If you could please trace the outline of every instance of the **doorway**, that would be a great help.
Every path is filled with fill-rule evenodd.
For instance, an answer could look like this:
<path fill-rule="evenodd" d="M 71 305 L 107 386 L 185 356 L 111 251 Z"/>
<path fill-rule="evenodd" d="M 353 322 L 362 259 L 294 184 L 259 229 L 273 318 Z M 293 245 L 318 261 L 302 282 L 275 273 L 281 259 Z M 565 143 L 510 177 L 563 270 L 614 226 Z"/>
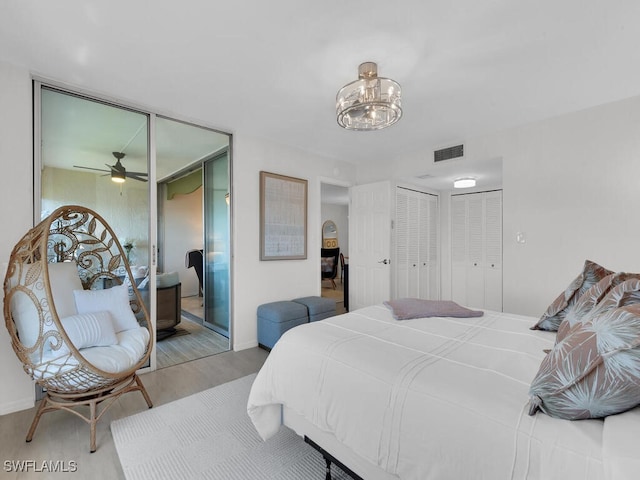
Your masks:
<path fill-rule="evenodd" d="M 321 274 L 321 296 L 334 299 L 336 303 L 337 314 L 348 312 L 348 297 L 349 291 L 348 284 L 349 238 L 349 187 L 322 182 L 321 187 L 321 208 L 322 242 L 321 248 L 326 252 L 333 248 L 339 248 L 338 263 L 334 278 L 329 278 L 334 275 Z"/>

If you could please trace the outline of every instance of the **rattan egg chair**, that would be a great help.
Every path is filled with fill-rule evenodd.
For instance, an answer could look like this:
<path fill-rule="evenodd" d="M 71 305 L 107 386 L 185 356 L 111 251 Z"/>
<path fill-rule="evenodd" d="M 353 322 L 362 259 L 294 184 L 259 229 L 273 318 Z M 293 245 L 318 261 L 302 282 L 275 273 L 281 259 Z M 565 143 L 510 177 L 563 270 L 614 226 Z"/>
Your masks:
<path fill-rule="evenodd" d="M 90 452 L 96 451 L 96 423 L 121 394 L 133 391 L 141 392 L 150 409 L 153 403 L 136 373 L 148 361 L 154 337 L 148 313 L 126 260 L 126 255 L 111 228 L 97 213 L 80 206 L 62 206 L 27 233 L 13 249 L 4 282 L 4 313 L 6 326 L 11 336 L 12 346 L 26 373 L 46 390 L 25 440 L 30 443 L 42 413 L 61 409 L 73 413 L 90 424 Z M 94 298 L 102 298 L 108 311 L 117 303 L 109 298 L 117 292 L 121 295 L 126 319 L 132 318 L 129 328 L 118 332 L 113 312 L 77 312 L 78 298 L 86 294 L 97 296 L 89 298 L 88 306 L 98 305 Z M 95 344 L 83 345 L 94 331 L 106 332 L 103 336 L 116 341 L 93 340 Z M 85 336 L 70 335 L 78 330 L 79 324 Z M 80 406 L 89 407 L 88 416 L 85 409 Z"/>

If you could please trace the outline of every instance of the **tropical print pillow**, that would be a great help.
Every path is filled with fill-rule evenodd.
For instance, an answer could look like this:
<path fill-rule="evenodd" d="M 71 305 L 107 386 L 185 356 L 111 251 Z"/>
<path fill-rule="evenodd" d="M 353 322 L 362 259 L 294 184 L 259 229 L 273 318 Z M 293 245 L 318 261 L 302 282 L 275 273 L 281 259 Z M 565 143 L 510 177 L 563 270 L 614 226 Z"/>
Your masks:
<path fill-rule="evenodd" d="M 612 288 L 629 279 L 640 279 L 640 274 L 622 272 L 618 272 L 606 276 L 588 289 L 566 313 L 565 317 L 558 328 L 556 339 L 556 343 L 562 340 L 576 323 L 583 323 L 588 320 L 595 314 L 602 313 L 603 308 L 612 308 L 611 300 L 599 310 L 595 308 Z M 628 303 L 636 303 L 632 300 L 639 294 L 636 292 L 628 292 Z"/>
<path fill-rule="evenodd" d="M 324 272 L 329 273 L 333 271 L 335 259 L 334 257 L 321 257 L 321 268 L 322 272 Z"/>
<path fill-rule="evenodd" d="M 536 330 L 540 330 L 557 331 L 561 323 L 564 319 L 568 311 L 589 288 L 608 275 L 615 272 L 608 270 L 594 262 L 586 259 L 582 272 L 571 283 L 564 292 L 559 295 L 547 309 L 540 319 L 531 329 Z"/>
<path fill-rule="evenodd" d="M 625 411 L 640 404 L 640 305 L 637 301 L 640 290 L 640 280 L 632 278 L 613 288 L 597 307 L 600 311 L 585 322 L 575 324 L 564 338 L 558 342 L 542 362 L 539 370 L 530 387 L 530 415 L 535 414 L 539 410 L 551 416 L 571 420 L 590 418 L 599 418 Z"/>

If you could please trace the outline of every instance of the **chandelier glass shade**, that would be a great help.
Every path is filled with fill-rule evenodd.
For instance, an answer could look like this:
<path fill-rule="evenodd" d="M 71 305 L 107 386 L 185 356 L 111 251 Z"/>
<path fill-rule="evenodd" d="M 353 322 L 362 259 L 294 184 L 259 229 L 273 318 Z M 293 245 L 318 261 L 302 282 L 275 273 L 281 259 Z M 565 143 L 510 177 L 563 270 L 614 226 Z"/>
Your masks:
<path fill-rule="evenodd" d="M 402 117 L 401 100 L 401 86 L 393 80 L 377 76 L 377 65 L 373 62 L 361 63 L 358 69 L 359 79 L 346 85 L 338 91 L 336 98 L 337 123 L 344 129 L 366 131 L 383 129 L 397 122 Z"/>

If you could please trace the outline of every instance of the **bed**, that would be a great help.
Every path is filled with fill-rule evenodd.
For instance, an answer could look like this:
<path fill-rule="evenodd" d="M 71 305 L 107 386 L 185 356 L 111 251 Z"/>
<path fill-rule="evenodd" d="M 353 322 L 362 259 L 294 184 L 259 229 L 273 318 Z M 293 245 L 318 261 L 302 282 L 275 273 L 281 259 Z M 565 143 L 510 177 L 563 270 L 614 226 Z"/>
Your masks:
<path fill-rule="evenodd" d="M 636 409 L 602 419 L 572 421 L 553 418 L 540 412 L 530 417 L 528 389 L 547 351 L 554 346 L 555 332 L 530 330 L 535 318 L 490 311 L 477 318 L 434 317 L 397 321 L 385 305 L 375 305 L 314 323 L 304 324 L 285 333 L 274 347 L 253 384 L 246 409 L 261 438 L 268 439 L 284 425 L 310 440 L 363 479 L 464 479 L 617 480 L 637 478 L 640 467 L 640 454 L 633 445 L 640 426 L 640 410 Z"/>

